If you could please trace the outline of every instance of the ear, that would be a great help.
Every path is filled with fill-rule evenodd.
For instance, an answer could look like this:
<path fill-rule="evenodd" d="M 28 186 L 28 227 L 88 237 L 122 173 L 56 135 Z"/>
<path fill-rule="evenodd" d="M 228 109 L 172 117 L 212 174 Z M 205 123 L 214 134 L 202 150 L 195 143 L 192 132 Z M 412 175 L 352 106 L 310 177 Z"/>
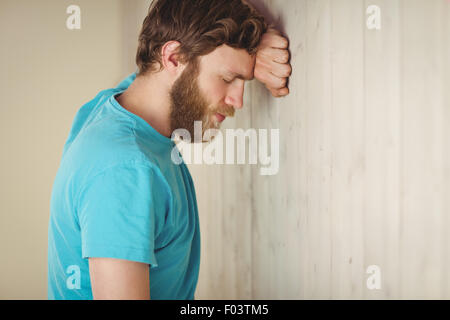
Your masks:
<path fill-rule="evenodd" d="M 180 55 L 178 52 L 181 45 L 179 41 L 170 41 L 165 43 L 161 50 L 161 56 L 163 67 L 166 70 L 172 75 L 177 76 L 183 71 L 185 66 L 180 62 Z"/>

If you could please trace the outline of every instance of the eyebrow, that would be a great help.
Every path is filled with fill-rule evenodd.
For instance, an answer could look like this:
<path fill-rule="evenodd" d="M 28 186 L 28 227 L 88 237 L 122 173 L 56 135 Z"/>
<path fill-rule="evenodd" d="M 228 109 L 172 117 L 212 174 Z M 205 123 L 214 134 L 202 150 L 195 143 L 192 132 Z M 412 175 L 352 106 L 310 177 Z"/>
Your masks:
<path fill-rule="evenodd" d="M 253 74 L 251 77 L 245 77 L 244 75 L 237 73 L 233 71 L 228 71 L 228 73 L 234 77 L 236 77 L 236 78 L 249 81 L 254 79 L 254 78 Z"/>

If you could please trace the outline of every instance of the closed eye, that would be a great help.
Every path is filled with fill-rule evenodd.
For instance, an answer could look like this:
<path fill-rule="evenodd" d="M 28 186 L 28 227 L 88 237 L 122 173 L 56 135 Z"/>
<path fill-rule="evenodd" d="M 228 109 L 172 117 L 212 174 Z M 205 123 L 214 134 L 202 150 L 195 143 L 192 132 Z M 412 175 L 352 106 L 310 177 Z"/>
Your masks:
<path fill-rule="evenodd" d="M 228 84 L 231 84 L 232 83 L 232 79 L 231 81 L 224 79 L 223 80 L 224 82 Z"/>

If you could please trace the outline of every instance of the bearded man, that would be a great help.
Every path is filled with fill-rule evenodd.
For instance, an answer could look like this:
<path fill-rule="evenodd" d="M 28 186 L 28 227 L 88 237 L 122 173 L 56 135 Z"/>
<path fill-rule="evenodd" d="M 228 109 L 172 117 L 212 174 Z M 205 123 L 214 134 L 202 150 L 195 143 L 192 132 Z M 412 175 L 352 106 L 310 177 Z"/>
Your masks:
<path fill-rule="evenodd" d="M 194 137 L 194 121 L 202 121 L 203 130 L 220 127 L 221 122 L 234 115 L 236 109 L 243 108 L 244 82 L 257 77 L 275 97 L 287 95 L 286 81 L 291 72 L 287 40 L 267 24 L 263 16 L 243 0 L 153 0 L 140 32 L 136 61 L 138 70 L 112 89 L 102 91 L 78 111 L 63 150 L 63 155 L 52 190 L 48 240 L 48 299 L 194 299 L 200 264 L 200 233 L 195 188 L 189 171 L 185 163 L 173 164 L 170 151 L 176 146 L 171 136 L 176 129 L 185 129 Z"/>

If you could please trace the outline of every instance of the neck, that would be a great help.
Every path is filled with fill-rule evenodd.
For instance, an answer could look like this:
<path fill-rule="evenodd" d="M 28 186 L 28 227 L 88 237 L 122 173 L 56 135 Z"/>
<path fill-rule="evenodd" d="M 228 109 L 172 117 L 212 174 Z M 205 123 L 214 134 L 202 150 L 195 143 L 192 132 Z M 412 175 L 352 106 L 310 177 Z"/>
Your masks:
<path fill-rule="evenodd" d="M 154 74 L 136 77 L 132 84 L 117 99 L 118 103 L 124 108 L 143 119 L 152 127 L 162 135 L 171 138 L 170 111 L 169 86 L 167 86 L 167 79 L 162 79 L 163 77 L 162 73 L 158 74 Z"/>

